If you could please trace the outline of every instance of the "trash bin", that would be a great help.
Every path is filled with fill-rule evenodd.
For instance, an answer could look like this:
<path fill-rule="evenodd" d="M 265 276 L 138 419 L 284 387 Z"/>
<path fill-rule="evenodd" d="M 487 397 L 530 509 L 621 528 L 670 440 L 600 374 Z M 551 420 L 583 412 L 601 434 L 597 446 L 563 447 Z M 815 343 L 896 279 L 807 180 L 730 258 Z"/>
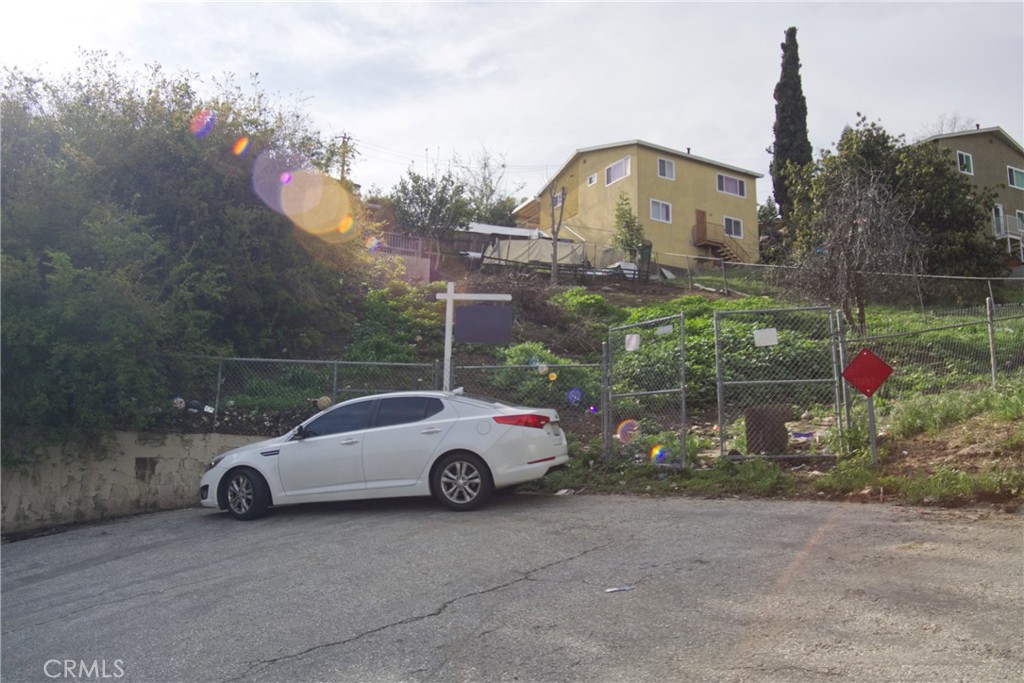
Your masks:
<path fill-rule="evenodd" d="M 789 439 L 786 423 L 792 416 L 792 408 L 787 405 L 768 405 L 748 408 L 745 414 L 745 427 L 747 450 L 748 455 L 771 454 L 782 454 L 787 451 Z"/>

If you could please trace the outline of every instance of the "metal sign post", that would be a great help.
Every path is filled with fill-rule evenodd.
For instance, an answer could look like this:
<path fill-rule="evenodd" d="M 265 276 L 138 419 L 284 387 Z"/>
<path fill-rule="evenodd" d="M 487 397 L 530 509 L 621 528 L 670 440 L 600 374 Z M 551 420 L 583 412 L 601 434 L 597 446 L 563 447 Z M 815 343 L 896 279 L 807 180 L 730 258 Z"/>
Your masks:
<path fill-rule="evenodd" d="M 852 360 L 843 373 L 843 377 L 867 397 L 868 416 L 873 467 L 878 465 L 877 440 L 873 402 L 872 396 L 894 370 L 870 350 L 865 348 Z"/>
<path fill-rule="evenodd" d="M 446 293 L 436 293 L 437 300 L 446 300 L 444 364 L 443 373 L 443 391 L 451 391 L 451 366 L 453 339 L 454 317 L 454 301 L 511 301 L 511 294 L 455 294 L 455 283 L 448 281 Z"/>

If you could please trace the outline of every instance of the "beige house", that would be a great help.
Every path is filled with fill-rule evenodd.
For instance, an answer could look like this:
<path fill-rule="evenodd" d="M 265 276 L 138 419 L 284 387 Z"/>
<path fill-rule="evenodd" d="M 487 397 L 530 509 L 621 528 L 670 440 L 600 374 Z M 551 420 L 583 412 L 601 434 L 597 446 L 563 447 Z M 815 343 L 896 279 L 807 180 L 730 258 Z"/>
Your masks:
<path fill-rule="evenodd" d="M 564 203 L 563 223 L 559 236 L 599 246 L 610 246 L 615 233 L 615 210 L 620 194 L 625 193 L 643 228 L 645 238 L 651 244 L 653 260 L 663 266 L 689 268 L 692 264 L 687 257 L 717 257 L 732 261 L 751 263 L 758 261 L 758 240 L 756 181 L 761 174 L 639 140 L 578 149 L 535 198 L 518 207 L 515 213 L 521 224 L 552 232 L 552 204 L 556 223 L 560 204 Z"/>
<path fill-rule="evenodd" d="M 977 128 L 970 130 L 933 136 L 926 140 L 951 151 L 951 159 L 961 173 L 966 174 L 975 185 L 995 189 L 997 196 L 992 211 L 991 227 L 993 236 L 1006 244 L 1007 252 L 1024 262 L 1024 148 L 1000 127 Z"/>

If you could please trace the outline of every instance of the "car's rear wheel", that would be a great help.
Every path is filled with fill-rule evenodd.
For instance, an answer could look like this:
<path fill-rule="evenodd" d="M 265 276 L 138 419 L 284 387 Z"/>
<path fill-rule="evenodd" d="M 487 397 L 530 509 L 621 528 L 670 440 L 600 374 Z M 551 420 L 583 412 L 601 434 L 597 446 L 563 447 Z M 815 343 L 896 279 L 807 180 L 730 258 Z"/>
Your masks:
<path fill-rule="evenodd" d="M 490 473 L 485 463 L 477 456 L 470 453 L 458 452 L 445 455 L 435 468 L 431 480 L 431 489 L 435 498 L 449 509 L 463 511 L 475 509 L 488 500 L 494 489 Z"/>
<path fill-rule="evenodd" d="M 269 490 L 263 478 L 252 469 L 242 468 L 230 472 L 226 481 L 224 494 L 228 511 L 235 519 L 244 520 L 252 520 L 265 515 L 270 501 Z"/>

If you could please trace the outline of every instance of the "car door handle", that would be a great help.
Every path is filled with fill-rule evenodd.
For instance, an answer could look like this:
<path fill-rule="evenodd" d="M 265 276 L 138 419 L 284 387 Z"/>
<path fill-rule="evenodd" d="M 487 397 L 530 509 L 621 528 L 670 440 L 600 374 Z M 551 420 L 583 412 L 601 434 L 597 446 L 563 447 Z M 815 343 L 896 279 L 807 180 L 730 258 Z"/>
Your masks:
<path fill-rule="evenodd" d="M 341 442 L 341 445 L 354 445 L 359 443 L 359 440 L 350 438 Z"/>
<path fill-rule="evenodd" d="M 428 435 L 436 434 L 441 432 L 441 430 L 437 428 L 428 428 L 421 431 L 421 434 Z"/>

